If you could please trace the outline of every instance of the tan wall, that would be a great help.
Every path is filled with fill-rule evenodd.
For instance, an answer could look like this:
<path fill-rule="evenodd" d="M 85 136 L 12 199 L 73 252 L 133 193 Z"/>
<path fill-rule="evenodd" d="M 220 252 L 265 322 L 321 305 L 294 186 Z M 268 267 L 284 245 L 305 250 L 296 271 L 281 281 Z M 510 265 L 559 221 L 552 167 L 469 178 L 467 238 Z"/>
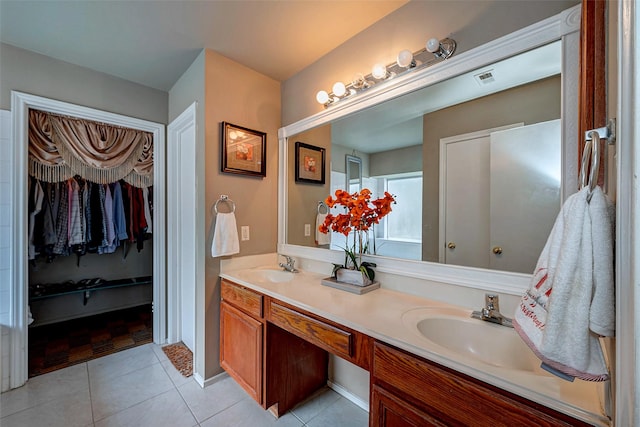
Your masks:
<path fill-rule="evenodd" d="M 294 136 L 289 140 L 288 151 L 288 163 L 287 167 L 290 172 L 288 176 L 288 201 L 287 208 L 288 212 L 287 241 L 290 244 L 309 246 L 315 246 L 315 224 L 318 202 L 326 199 L 330 193 L 331 125 L 316 128 Z M 325 149 L 325 185 L 295 181 L 295 144 L 298 141 Z M 304 224 L 311 224 L 311 236 L 304 236 Z"/>
<path fill-rule="evenodd" d="M 579 0 L 568 0 L 548 1 L 488 0 L 484 1 L 411 1 L 343 44 L 282 84 L 283 125 L 287 125 L 323 110 L 322 106 L 315 101 L 315 94 L 320 90 L 329 90 L 336 81 L 350 82 L 355 73 L 368 74 L 375 62 L 392 63 L 401 49 L 420 50 L 429 37 L 452 37 L 458 43 L 457 54 L 466 51 L 560 12 L 579 3 Z"/>
<path fill-rule="evenodd" d="M 423 170 L 422 163 L 422 144 L 408 147 L 376 153 L 370 155 L 370 172 L 371 176 L 382 176 L 386 175 L 421 171 Z"/>
<path fill-rule="evenodd" d="M 199 55 L 169 91 L 169 113 L 170 123 L 194 102 L 197 102 L 196 109 L 196 168 L 197 174 L 196 181 L 200 183 L 196 197 L 197 203 L 196 212 L 204 213 L 206 208 L 204 203 L 205 145 L 205 87 L 205 49 Z M 215 358 L 211 363 L 211 358 L 205 350 L 207 333 L 215 326 L 209 326 L 206 319 L 208 314 L 206 301 L 205 270 L 205 258 L 208 252 L 205 247 L 206 240 L 204 231 L 196 235 L 198 252 L 205 255 L 196 260 L 196 283 L 203 286 L 197 286 L 195 291 L 196 305 L 195 309 L 196 329 L 194 371 L 195 373 L 206 377 L 207 365 L 215 364 L 209 371 L 214 371 L 217 366 Z M 204 229 L 204 219 L 199 214 L 196 227 Z M 217 356 L 217 350 L 212 350 Z"/>
<path fill-rule="evenodd" d="M 204 299 L 205 315 L 206 379 L 222 371 L 219 365 L 219 259 L 209 257 L 212 235 L 213 215 L 212 206 L 221 194 L 226 194 L 235 202 L 237 226 L 250 226 L 250 241 L 240 242 L 240 256 L 275 252 L 277 248 L 277 198 L 278 146 L 277 131 L 281 124 L 280 83 L 208 49 L 205 58 L 205 153 L 205 230 L 201 230 L 207 235 L 205 253 L 205 292 Z M 267 133 L 266 166 L 266 178 L 262 178 L 220 173 L 220 124 L 223 120 L 241 126 Z"/>
<path fill-rule="evenodd" d="M 13 90 L 94 108 L 110 112 L 161 123 L 167 123 L 167 109 L 168 93 L 150 88 L 102 73 L 9 45 L 0 43 L 0 109 L 11 110 L 11 91 Z"/>
<path fill-rule="evenodd" d="M 423 125 L 423 136 L 424 140 L 423 163 L 424 168 L 423 183 L 423 236 L 422 240 L 423 260 L 437 262 L 438 258 L 439 202 L 439 140 L 443 138 L 520 122 L 529 124 L 561 118 L 561 79 L 557 76 L 522 86 L 434 112 L 424 116 Z"/>

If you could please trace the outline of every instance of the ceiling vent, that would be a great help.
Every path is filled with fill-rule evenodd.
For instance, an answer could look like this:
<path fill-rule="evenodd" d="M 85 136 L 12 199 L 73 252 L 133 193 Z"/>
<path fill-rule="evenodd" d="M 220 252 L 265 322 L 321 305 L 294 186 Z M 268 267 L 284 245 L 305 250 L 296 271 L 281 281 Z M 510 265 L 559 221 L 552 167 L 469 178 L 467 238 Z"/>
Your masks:
<path fill-rule="evenodd" d="M 494 74 L 492 69 L 488 70 L 486 70 L 474 75 L 474 78 L 479 85 L 482 86 L 490 83 L 495 82 Z"/>

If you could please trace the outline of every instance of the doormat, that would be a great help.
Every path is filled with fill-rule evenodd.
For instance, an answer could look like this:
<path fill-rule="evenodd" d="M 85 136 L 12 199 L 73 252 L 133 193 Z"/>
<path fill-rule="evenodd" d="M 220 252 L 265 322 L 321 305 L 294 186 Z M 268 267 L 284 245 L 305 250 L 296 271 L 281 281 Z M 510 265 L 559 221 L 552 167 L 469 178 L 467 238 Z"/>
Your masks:
<path fill-rule="evenodd" d="M 162 349 L 174 366 L 183 376 L 188 377 L 192 376 L 193 372 L 193 353 L 181 342 L 169 345 L 162 347 Z"/>

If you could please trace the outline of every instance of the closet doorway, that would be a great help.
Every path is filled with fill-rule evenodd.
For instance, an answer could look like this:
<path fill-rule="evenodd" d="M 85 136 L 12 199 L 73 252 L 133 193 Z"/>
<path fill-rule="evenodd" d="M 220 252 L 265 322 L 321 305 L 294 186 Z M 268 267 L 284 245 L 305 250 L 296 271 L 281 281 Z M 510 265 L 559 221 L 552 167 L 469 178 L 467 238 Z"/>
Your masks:
<path fill-rule="evenodd" d="M 16 388 L 25 383 L 28 377 L 28 324 L 29 302 L 28 243 L 24 237 L 28 235 L 28 191 L 27 184 L 29 109 L 41 110 L 40 111 L 144 131 L 152 134 L 154 167 L 153 180 L 153 205 L 154 216 L 152 292 L 153 296 L 153 341 L 161 345 L 166 339 L 166 276 L 165 272 L 166 258 L 165 242 L 166 238 L 164 231 L 166 226 L 165 211 L 165 142 L 164 125 L 27 94 L 13 91 L 12 96 L 12 110 L 15 147 L 13 155 L 14 179 L 11 203 L 15 208 L 12 218 L 12 246 L 15 255 L 12 260 L 10 273 L 11 283 L 10 303 L 12 311 L 11 322 L 10 375 L 10 388 Z"/>

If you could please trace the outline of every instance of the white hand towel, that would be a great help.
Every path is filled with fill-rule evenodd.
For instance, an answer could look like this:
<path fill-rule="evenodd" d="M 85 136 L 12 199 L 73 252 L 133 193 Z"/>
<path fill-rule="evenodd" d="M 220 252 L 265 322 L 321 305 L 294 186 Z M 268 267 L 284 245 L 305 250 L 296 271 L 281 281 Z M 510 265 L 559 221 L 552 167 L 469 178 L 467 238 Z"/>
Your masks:
<path fill-rule="evenodd" d="M 325 234 L 320 232 L 319 228 L 324 222 L 327 214 L 318 213 L 316 217 L 315 236 L 315 240 L 317 245 L 329 245 L 331 242 L 331 236 L 330 232 Z"/>
<path fill-rule="evenodd" d="M 212 243 L 211 252 L 212 257 L 219 257 L 239 253 L 239 242 L 236 221 L 234 213 L 218 213 L 216 216 L 216 222 L 214 230 L 214 234 Z"/>
<path fill-rule="evenodd" d="M 538 261 L 529 290 L 523 297 L 514 317 L 514 328 L 539 358 L 550 367 L 565 374 L 585 380 L 600 381 L 610 379 L 598 335 L 613 335 L 614 318 L 612 225 L 606 199 L 600 188 L 596 186 L 589 204 L 587 197 L 589 193 L 588 187 L 569 197 L 562 208 Z"/>

